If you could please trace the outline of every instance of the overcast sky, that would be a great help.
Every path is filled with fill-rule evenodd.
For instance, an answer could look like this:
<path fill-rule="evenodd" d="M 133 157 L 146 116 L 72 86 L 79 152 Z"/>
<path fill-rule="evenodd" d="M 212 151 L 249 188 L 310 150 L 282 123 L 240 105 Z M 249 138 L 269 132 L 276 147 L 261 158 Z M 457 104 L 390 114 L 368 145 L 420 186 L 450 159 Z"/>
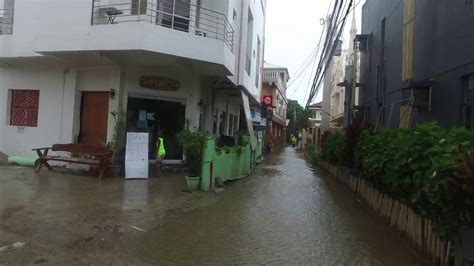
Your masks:
<path fill-rule="evenodd" d="M 288 67 L 290 74 L 290 83 L 291 85 L 287 91 L 287 98 L 298 100 L 302 106 L 305 104 L 308 96 L 309 87 L 311 86 L 312 77 L 310 73 L 314 65 L 309 66 L 306 72 L 298 78 L 294 79 L 295 73 L 305 60 L 311 53 L 317 45 L 322 30 L 321 19 L 327 15 L 331 0 L 267 0 L 267 11 L 265 53 L 265 61 L 275 64 Z M 343 39 L 348 39 L 345 36 L 348 32 L 352 16 L 351 14 L 346 24 L 346 32 Z M 316 101 L 321 101 L 322 97 L 321 89 Z M 357 6 L 356 12 L 359 13 L 361 4 Z"/>

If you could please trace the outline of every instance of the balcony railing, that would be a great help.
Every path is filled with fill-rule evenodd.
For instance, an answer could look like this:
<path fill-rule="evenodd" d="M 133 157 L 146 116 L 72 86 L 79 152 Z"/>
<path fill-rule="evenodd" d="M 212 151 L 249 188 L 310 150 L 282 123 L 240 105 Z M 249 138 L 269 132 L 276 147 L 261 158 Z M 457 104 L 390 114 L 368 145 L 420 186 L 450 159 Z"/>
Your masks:
<path fill-rule="evenodd" d="M 234 31 L 230 23 L 225 15 L 221 13 L 196 5 L 188 3 L 178 3 L 172 0 L 123 0 L 119 3 L 110 4 L 111 0 L 93 0 L 92 20 L 91 25 L 116 24 L 131 22 L 147 22 L 168 28 L 185 32 L 205 38 L 212 38 L 223 41 L 228 48 L 233 52 L 234 42 Z"/>
<path fill-rule="evenodd" d="M 14 9 L 0 9 L 0 35 L 8 35 L 13 34 L 14 11 Z"/>
<path fill-rule="evenodd" d="M 287 86 L 286 82 L 283 81 L 278 71 L 272 71 L 264 70 L 264 81 L 267 82 L 272 82 L 276 84 L 281 91 L 282 93 L 286 92 Z M 286 98 L 286 95 L 285 96 Z"/>

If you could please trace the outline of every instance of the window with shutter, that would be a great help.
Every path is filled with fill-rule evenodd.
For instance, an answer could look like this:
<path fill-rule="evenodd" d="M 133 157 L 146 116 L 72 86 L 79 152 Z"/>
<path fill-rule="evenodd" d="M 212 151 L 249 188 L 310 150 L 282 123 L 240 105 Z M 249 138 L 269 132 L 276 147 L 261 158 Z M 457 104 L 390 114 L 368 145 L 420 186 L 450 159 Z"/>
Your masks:
<path fill-rule="evenodd" d="M 39 90 L 11 90 L 11 101 L 10 124 L 12 126 L 33 127 L 37 127 L 38 123 L 39 94 Z"/>

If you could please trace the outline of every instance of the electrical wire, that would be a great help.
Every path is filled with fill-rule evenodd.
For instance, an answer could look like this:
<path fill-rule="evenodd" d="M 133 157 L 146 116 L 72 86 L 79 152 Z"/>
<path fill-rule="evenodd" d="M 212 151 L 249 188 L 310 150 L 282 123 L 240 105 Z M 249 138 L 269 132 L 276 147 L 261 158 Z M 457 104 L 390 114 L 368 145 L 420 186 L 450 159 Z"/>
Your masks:
<path fill-rule="evenodd" d="M 352 9 L 351 9 L 354 3 L 354 0 L 350 0 L 349 4 L 345 6 L 347 9 L 344 16 L 339 23 L 337 23 L 341 7 L 342 9 L 342 2 L 340 3 L 338 11 L 336 14 L 336 20 L 331 19 L 331 24 L 335 20 L 334 26 L 329 25 L 333 28 L 330 34 L 328 30 L 328 37 L 326 40 L 324 49 L 321 55 L 320 61 L 317 72 L 314 78 L 312 86 L 310 92 L 310 96 L 308 99 L 306 106 L 309 106 L 312 101 L 319 91 L 324 76 L 329 66 L 331 61 L 330 59 L 333 55 L 336 48 L 337 42 L 341 35 L 348 15 Z M 337 0 L 333 11 L 335 12 L 337 4 Z M 335 32 L 337 32 L 336 38 L 333 38 Z M 333 18 L 335 16 L 330 16 Z"/>
<path fill-rule="evenodd" d="M 315 67 L 317 57 L 320 51 L 322 42 L 326 27 L 327 23 L 324 23 L 323 26 L 320 37 L 319 38 L 318 43 L 311 53 L 300 66 L 294 75 L 288 86 L 289 89 L 299 78 L 304 79 L 305 76 L 306 78 L 306 73 L 312 62 L 313 65 L 313 69 L 310 74 L 309 83 L 311 82 L 311 76 L 313 75 L 314 69 L 314 65 Z M 328 5 L 328 9 L 326 13 L 326 18 L 330 15 L 331 6 L 334 1 L 335 0 L 331 0 L 330 4 Z M 294 93 L 300 87 L 301 83 L 301 80 L 296 88 L 295 86 Z M 306 98 L 307 94 L 306 92 L 306 94 L 303 100 Z M 309 61 L 308 60 L 308 59 L 313 59 Z"/>

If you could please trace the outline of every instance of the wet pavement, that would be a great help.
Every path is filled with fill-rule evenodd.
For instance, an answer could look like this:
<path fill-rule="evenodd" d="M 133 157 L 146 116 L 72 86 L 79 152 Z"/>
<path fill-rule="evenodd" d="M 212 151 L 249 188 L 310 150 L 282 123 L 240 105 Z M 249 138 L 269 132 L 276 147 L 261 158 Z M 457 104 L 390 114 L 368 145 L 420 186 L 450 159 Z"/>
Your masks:
<path fill-rule="evenodd" d="M 354 198 L 350 191 L 339 182 L 316 171 L 305 161 L 303 155 L 292 148 L 286 148 L 281 153 L 267 157 L 264 163 L 256 168 L 251 176 L 245 179 L 227 184 L 226 191 L 218 195 L 210 193 L 197 192 L 190 194 L 181 192 L 183 184 L 182 177 L 172 176 L 144 181 L 125 182 L 118 180 L 97 181 L 92 178 L 43 171 L 38 178 L 30 169 L 7 167 L 0 167 L 0 247 L 20 241 L 26 243 L 24 247 L 12 251 L 0 252 L 0 263 L 95 264 L 225 265 L 229 264 L 330 265 L 422 265 L 423 261 L 409 246 L 405 241 L 389 230 L 387 226 Z"/>

